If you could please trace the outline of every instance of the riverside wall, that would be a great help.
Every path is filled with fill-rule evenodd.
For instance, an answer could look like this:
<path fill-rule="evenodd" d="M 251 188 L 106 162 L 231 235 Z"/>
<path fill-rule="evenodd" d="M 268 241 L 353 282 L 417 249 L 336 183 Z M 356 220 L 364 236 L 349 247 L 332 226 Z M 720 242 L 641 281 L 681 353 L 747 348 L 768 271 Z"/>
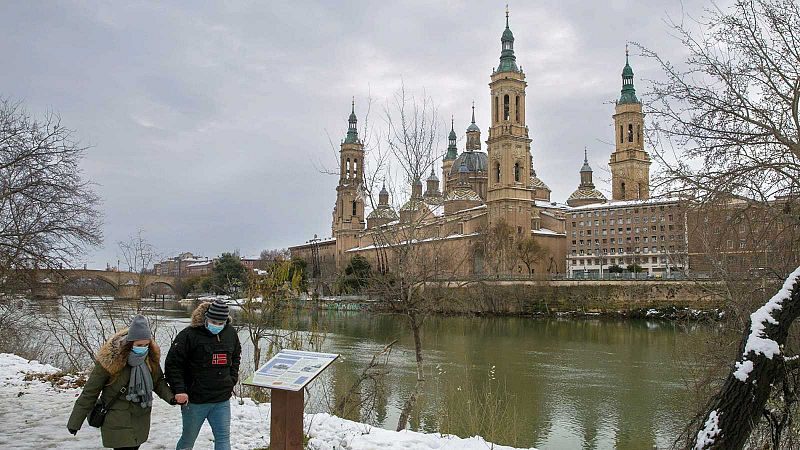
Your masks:
<path fill-rule="evenodd" d="M 681 281 L 600 280 L 508 281 L 490 281 L 431 283 L 423 286 L 428 298 L 432 299 L 437 312 L 448 314 L 497 314 L 506 315 L 549 314 L 565 312 L 610 314 L 633 313 L 652 309 L 661 310 L 670 309 L 713 310 L 722 306 L 723 298 L 719 293 L 721 286 L 713 282 Z"/>

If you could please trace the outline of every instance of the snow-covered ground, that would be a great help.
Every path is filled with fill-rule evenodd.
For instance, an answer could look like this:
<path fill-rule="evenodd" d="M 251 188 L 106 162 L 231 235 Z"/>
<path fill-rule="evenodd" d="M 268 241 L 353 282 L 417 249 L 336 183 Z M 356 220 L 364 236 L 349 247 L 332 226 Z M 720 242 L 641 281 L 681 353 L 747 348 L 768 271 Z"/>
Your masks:
<path fill-rule="evenodd" d="M 86 449 L 101 448 L 100 431 L 85 424 L 75 437 L 67 432 L 66 423 L 79 389 L 54 387 L 50 382 L 37 379 L 25 381 L 25 375 L 33 373 L 46 374 L 59 372 L 57 368 L 0 352 L 0 449 Z M 305 432 L 310 436 L 309 447 L 316 450 L 366 450 L 371 449 L 392 450 L 431 449 L 454 450 L 513 450 L 512 447 L 493 445 L 478 437 L 464 439 L 453 436 L 421 433 L 410 431 L 395 432 L 372 427 L 326 414 L 310 414 L 305 417 Z M 249 399 L 233 399 L 232 404 L 231 434 L 233 449 L 246 450 L 266 447 L 269 442 L 270 404 L 256 404 Z M 181 420 L 179 409 L 156 399 L 153 411 L 150 439 L 142 448 L 151 449 L 173 449 L 180 434 Z M 195 446 L 199 450 L 213 448 L 211 431 L 206 423 Z"/>

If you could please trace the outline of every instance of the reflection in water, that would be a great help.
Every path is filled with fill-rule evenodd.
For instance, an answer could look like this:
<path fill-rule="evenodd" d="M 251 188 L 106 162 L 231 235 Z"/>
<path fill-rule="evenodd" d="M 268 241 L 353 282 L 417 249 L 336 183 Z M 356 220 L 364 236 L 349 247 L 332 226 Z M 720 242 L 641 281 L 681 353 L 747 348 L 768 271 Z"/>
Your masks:
<path fill-rule="evenodd" d="M 465 392 L 480 392 L 492 383 L 488 374 L 493 365 L 497 382 L 506 389 L 506 400 L 516 416 L 505 443 L 549 449 L 643 449 L 668 447 L 688 415 L 684 374 L 692 358 L 681 353 L 684 344 L 693 335 L 711 333 L 711 328 L 696 325 L 688 332 L 671 323 L 630 320 L 433 317 L 424 322 L 422 338 L 426 370 L 424 391 L 410 420 L 411 428 L 437 432 L 442 416 L 464 414 Z M 303 327 L 311 327 L 313 322 L 328 332 L 322 350 L 343 355 L 313 385 L 308 411 L 327 411 L 327 405 L 340 401 L 374 354 L 394 339 L 398 339 L 390 361 L 391 374 L 370 403 L 369 416 L 352 409 L 344 414 L 348 419 L 370 421 L 389 429 L 394 429 L 403 402 L 415 384 L 416 376 L 412 338 L 402 317 L 354 312 L 320 312 L 315 315 L 303 310 L 297 313 Z M 175 329 L 187 326 L 191 307 L 168 302 L 164 315 Z M 242 332 L 243 371 L 253 371 L 246 332 Z M 374 391 L 355 394 L 353 403 L 358 404 Z M 39 313 L 54 313 L 53 308 L 41 305 Z M 163 344 L 165 355 L 168 339 Z"/>
<path fill-rule="evenodd" d="M 446 398 L 437 387 L 467 382 L 477 391 L 486 383 L 488 370 L 495 365 L 497 376 L 504 384 L 517 415 L 516 428 L 517 445 L 534 445 L 544 448 L 601 448 L 642 449 L 668 446 L 687 416 L 683 372 L 690 359 L 681 357 L 680 344 L 688 335 L 673 324 L 641 321 L 507 318 L 459 318 L 429 318 L 424 326 L 423 337 L 427 371 L 426 392 L 412 421 L 414 427 L 430 431 L 437 428 L 437 415 L 443 407 L 452 413 L 460 410 L 460 404 L 440 405 Z M 397 419 L 397 410 L 415 381 L 412 341 L 403 321 L 393 316 L 356 313 L 328 313 L 325 317 L 329 334 L 326 343 L 327 350 L 341 353 L 347 357 L 342 364 L 351 373 L 363 366 L 372 354 L 392 339 L 400 339 L 393 363 L 392 379 L 388 384 L 388 410 L 384 420 L 377 419 L 382 427 L 393 428 Z M 698 327 L 691 333 L 708 333 L 708 329 Z"/>

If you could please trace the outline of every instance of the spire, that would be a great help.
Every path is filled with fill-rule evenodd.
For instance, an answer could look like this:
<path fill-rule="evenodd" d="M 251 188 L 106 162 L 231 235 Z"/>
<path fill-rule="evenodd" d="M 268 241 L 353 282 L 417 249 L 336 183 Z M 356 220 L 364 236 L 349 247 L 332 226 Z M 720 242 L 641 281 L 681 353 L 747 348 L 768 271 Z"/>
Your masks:
<path fill-rule="evenodd" d="M 627 43 L 625 52 L 626 58 L 626 63 L 622 72 L 622 85 L 621 96 L 618 103 L 621 104 L 640 103 L 636 95 L 633 80 L 634 74 L 629 62 L 629 53 Z"/>
<path fill-rule="evenodd" d="M 471 123 L 474 124 L 475 124 L 475 108 L 474 101 L 473 99 L 472 106 L 472 118 Z"/>
<path fill-rule="evenodd" d="M 347 134 L 344 143 L 357 143 L 359 142 L 357 130 L 357 119 L 354 110 L 354 96 L 352 102 L 352 107 L 348 122 L 349 122 Z"/>
<path fill-rule="evenodd" d="M 519 68 L 517 66 L 513 48 L 514 37 L 509 25 L 509 16 L 508 5 L 506 5 L 506 27 L 501 38 L 502 48 L 500 62 L 496 72 L 509 72 L 507 71 L 519 72 Z"/>
<path fill-rule="evenodd" d="M 448 138 L 448 145 L 447 152 L 443 160 L 455 160 L 457 157 L 457 149 L 456 142 L 457 138 L 456 134 L 454 130 L 454 118 L 455 117 L 451 116 L 451 129 Z"/>
<path fill-rule="evenodd" d="M 480 130 L 475 121 L 475 109 L 474 100 L 472 103 L 472 118 L 471 123 L 468 127 L 466 131 L 468 132 L 466 133 L 475 132 L 480 132 Z"/>
<path fill-rule="evenodd" d="M 580 172 L 592 172 L 592 170 L 588 162 L 588 157 L 587 148 L 585 145 L 584 150 L 584 162 Z"/>
<path fill-rule="evenodd" d="M 379 205 L 384 206 L 384 205 L 388 205 L 388 199 L 389 195 L 385 185 L 385 180 L 384 178 L 381 191 L 379 193 Z"/>

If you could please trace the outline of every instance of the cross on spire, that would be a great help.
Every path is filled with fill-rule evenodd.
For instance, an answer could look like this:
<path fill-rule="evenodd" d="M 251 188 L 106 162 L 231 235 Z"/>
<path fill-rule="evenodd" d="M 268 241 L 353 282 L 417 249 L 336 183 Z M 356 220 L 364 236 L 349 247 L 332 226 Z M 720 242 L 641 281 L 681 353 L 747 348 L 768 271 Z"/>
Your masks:
<path fill-rule="evenodd" d="M 507 3 L 506 6 L 506 28 L 509 28 L 509 7 Z"/>

